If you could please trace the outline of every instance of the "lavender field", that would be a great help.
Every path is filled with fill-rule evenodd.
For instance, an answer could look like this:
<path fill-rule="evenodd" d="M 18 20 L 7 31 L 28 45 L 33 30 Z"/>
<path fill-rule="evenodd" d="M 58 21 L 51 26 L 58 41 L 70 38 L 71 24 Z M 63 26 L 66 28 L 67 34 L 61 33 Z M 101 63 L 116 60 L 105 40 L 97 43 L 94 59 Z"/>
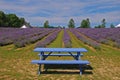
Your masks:
<path fill-rule="evenodd" d="M 9 44 L 14 44 L 14 46 L 18 48 L 27 46 L 28 45 L 38 42 L 36 46 L 37 47 L 46 47 L 55 40 L 57 36 L 60 31 L 64 30 L 63 38 L 63 42 L 64 46 L 62 47 L 73 47 L 70 45 L 72 45 L 71 41 L 70 36 L 68 33 L 68 32 L 72 32 L 72 33 L 75 37 L 81 41 L 86 45 L 88 45 L 96 49 L 100 49 L 102 47 L 99 45 L 103 44 L 118 48 L 120 48 L 120 28 L 99 28 L 101 29 L 97 28 L 91 29 L 92 28 L 83 29 L 85 28 L 80 28 L 72 29 L 74 28 L 68 29 L 61 29 L 57 28 L 53 29 L 45 28 L 29 28 L 25 29 L 13 28 L 0 28 L 0 46 L 11 45 Z M 40 40 L 45 37 L 46 37 L 45 40 L 41 41 Z"/>
<path fill-rule="evenodd" d="M 57 28 L 28 28 L 24 29 L 16 28 L 0 28 L 0 80 L 120 80 L 120 68 L 119 70 L 120 64 L 120 28 L 70 28 L 65 29 Z M 89 51 L 86 53 L 82 53 L 85 55 L 81 58 L 90 61 L 90 66 L 94 69 L 90 70 L 86 70 L 86 71 L 81 77 L 79 74 L 79 70 L 65 70 L 67 71 L 61 70 L 51 70 L 47 72 L 49 73 L 43 73 L 42 75 L 38 76 L 36 72 L 38 67 L 37 65 L 33 65 L 29 62 L 34 59 L 39 59 L 36 52 L 32 52 L 35 47 L 62 47 L 71 48 L 69 47 L 76 48 L 74 47 L 81 48 L 85 48 Z M 51 57 L 47 59 L 57 59 L 55 60 L 62 59 L 73 59 L 70 57 Z"/>

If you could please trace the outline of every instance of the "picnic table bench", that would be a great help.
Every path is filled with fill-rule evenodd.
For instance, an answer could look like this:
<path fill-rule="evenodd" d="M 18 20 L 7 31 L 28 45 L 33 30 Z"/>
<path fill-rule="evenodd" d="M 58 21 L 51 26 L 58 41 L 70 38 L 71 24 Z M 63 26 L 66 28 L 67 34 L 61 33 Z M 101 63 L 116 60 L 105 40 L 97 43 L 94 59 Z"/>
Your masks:
<path fill-rule="evenodd" d="M 80 53 L 85 52 L 86 52 L 88 51 L 84 48 L 35 48 L 34 50 L 35 52 L 39 52 L 38 56 L 39 55 L 40 56 L 40 60 L 32 60 L 31 63 L 34 64 L 38 64 L 39 66 L 38 72 L 40 75 L 41 69 L 41 65 L 44 64 L 78 64 L 79 65 L 80 73 L 81 76 L 82 72 L 82 67 L 80 66 L 84 65 L 89 64 L 89 61 L 85 60 L 81 60 L 80 57 L 84 55 Z M 76 60 L 44 60 L 48 57 L 50 56 L 71 56 Z M 58 52 L 58 54 L 54 54 L 56 53 L 52 54 L 54 52 Z M 63 52 L 67 52 L 68 54 L 63 53 Z M 47 52 L 49 53 L 44 53 Z"/>

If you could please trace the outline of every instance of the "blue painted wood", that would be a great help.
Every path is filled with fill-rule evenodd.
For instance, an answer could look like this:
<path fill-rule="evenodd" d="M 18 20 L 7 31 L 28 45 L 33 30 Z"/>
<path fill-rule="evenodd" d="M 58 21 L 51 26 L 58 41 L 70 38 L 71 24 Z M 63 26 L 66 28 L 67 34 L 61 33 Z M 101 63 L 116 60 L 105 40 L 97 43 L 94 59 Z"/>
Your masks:
<path fill-rule="evenodd" d="M 71 54 L 50 54 L 49 56 L 71 56 Z M 42 55 L 44 56 L 48 56 L 49 55 L 47 54 Z M 73 56 L 77 56 L 77 54 L 72 54 Z M 83 56 L 83 54 L 80 54 L 80 56 Z M 38 56 L 41 56 L 39 53 Z"/>
<path fill-rule="evenodd" d="M 80 59 L 78 58 L 78 54 L 72 54 L 71 52 L 71 55 L 69 51 L 69 54 L 54 54 L 48 53 L 50 54 L 46 54 L 40 55 L 42 54 L 41 53 L 37 55 L 40 56 L 40 59 L 43 60 L 44 58 L 44 60 L 49 56 L 59 56 L 57 57 L 66 56 L 71 56 L 76 60 Z M 79 54 L 79 56 L 83 56 L 83 54 Z M 41 59 L 41 55 L 42 56 L 42 57 Z"/>
<path fill-rule="evenodd" d="M 37 52 L 86 52 L 88 51 L 84 48 L 35 48 L 34 51 Z"/>
<path fill-rule="evenodd" d="M 82 75 L 82 69 L 81 65 L 91 64 L 88 62 L 90 61 L 84 60 L 32 60 L 32 62 L 30 63 L 34 64 L 38 64 L 39 66 L 38 74 L 40 74 L 41 70 L 40 71 L 41 67 L 41 64 L 51 64 L 49 65 L 54 64 L 78 64 L 79 66 L 80 71 L 80 75 Z"/>
<path fill-rule="evenodd" d="M 88 51 L 84 48 L 35 48 L 34 50 L 35 52 L 39 52 L 40 54 L 39 53 L 40 59 L 41 60 L 32 60 L 31 63 L 36 64 L 40 65 L 39 66 L 39 70 L 38 68 L 39 74 L 40 74 L 41 65 L 44 64 L 79 64 L 79 65 L 89 64 L 89 61 L 85 60 L 79 60 L 80 58 L 83 54 L 80 53 L 82 52 L 86 52 Z M 49 56 L 72 56 L 77 60 L 44 60 Z M 67 52 L 70 54 L 52 54 L 52 52 Z M 82 67 L 80 66 L 80 74 L 82 74 Z M 77 52 L 77 54 L 71 53 L 73 52 Z M 45 52 L 50 52 L 47 54 L 45 54 Z"/>
<path fill-rule="evenodd" d="M 89 64 L 89 61 L 85 60 L 32 60 L 32 62 L 30 63 L 35 64 Z"/>

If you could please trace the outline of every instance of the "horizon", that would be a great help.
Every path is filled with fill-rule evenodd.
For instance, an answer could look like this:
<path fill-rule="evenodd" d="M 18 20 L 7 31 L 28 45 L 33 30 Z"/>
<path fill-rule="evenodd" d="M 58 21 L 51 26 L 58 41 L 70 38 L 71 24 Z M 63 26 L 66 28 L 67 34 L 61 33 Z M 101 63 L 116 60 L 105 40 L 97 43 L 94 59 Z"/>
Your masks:
<path fill-rule="evenodd" d="M 10 0 L 11 1 L 5 0 L 1 0 L 0 3 L 0 10 L 6 13 L 6 14 L 13 13 L 11 14 L 16 14 L 17 16 L 22 17 L 33 26 L 43 26 L 44 22 L 47 20 L 49 21 L 49 25 L 52 26 L 62 26 L 67 27 L 68 23 L 71 18 L 74 20 L 76 28 L 77 27 L 79 27 L 82 20 L 88 18 L 89 18 L 91 25 L 92 29 L 95 26 L 97 26 L 102 23 L 101 22 L 103 18 L 106 19 L 106 27 L 110 27 L 110 24 L 113 24 L 115 26 L 120 23 L 120 5 L 119 7 L 120 1 L 118 0 L 102 0 L 98 1 L 94 0 L 90 2 L 90 0 L 70 0 L 65 0 L 67 1 L 61 0 L 34 0 L 16 0 L 18 1 Z"/>

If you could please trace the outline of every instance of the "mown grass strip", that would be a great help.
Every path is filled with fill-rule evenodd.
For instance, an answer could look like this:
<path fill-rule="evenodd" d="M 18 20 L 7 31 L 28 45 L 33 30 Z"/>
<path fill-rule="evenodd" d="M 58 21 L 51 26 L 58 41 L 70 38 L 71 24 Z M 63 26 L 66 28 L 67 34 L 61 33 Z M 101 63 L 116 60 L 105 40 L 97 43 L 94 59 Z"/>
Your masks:
<path fill-rule="evenodd" d="M 68 32 L 69 34 L 71 39 L 71 43 L 73 48 L 78 48 L 82 47 L 79 43 L 78 45 L 78 41 L 76 37 L 69 31 Z"/>
<path fill-rule="evenodd" d="M 63 33 L 64 33 L 62 29 L 58 34 L 58 35 L 54 41 L 52 43 L 47 46 L 48 47 L 60 48 L 63 47 Z"/>

